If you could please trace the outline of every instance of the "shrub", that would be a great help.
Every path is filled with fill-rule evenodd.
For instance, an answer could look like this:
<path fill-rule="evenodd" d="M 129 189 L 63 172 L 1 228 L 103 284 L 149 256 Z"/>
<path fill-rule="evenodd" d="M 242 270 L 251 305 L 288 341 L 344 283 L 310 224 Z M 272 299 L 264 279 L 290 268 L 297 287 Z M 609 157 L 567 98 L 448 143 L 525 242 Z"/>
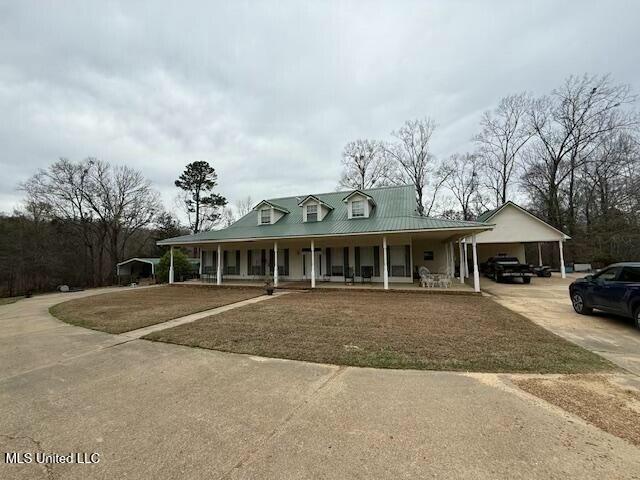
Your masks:
<path fill-rule="evenodd" d="M 192 273 L 193 269 L 192 264 L 188 261 L 188 257 L 181 250 L 174 249 L 173 255 L 174 259 L 174 280 L 179 281 L 180 277 Z M 161 258 L 156 273 L 156 277 L 159 282 L 168 282 L 169 277 L 170 259 L 170 251 L 167 251 Z"/>

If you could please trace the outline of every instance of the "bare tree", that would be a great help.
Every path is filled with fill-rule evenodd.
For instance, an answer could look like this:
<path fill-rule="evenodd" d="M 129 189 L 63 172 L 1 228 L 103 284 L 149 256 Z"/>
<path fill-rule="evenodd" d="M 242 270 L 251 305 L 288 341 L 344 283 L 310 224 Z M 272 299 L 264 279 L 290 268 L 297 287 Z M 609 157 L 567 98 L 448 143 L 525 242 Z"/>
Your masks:
<path fill-rule="evenodd" d="M 575 206 L 576 176 L 578 170 L 609 134 L 630 129 L 638 125 L 638 116 L 623 108 L 635 100 L 628 85 L 612 85 L 608 76 L 595 77 L 586 75 L 581 77 L 571 76 L 565 82 L 562 88 L 554 91 L 551 96 L 540 98 L 532 102 L 529 114 L 529 120 L 535 136 L 535 143 L 528 155 L 527 170 L 523 178 L 524 185 L 531 195 L 541 204 L 546 217 L 555 227 L 567 229 L 569 234 L 573 234 L 576 218 Z M 566 197 L 566 213 L 562 207 L 562 197 Z"/>
<path fill-rule="evenodd" d="M 89 173 L 92 166 L 91 159 L 87 159 L 80 162 L 73 162 L 65 158 L 61 158 L 46 169 L 41 169 L 27 181 L 20 185 L 19 189 L 25 192 L 27 205 L 46 205 L 49 218 L 65 222 L 72 226 L 82 239 L 85 249 L 83 257 L 83 265 L 85 272 L 85 278 L 91 278 L 90 285 L 99 285 L 99 273 L 95 269 L 101 270 L 101 265 L 96 265 L 96 251 L 97 247 L 96 228 L 92 210 L 85 200 L 90 193 Z"/>
<path fill-rule="evenodd" d="M 142 173 L 125 166 L 111 167 L 108 163 L 97 160 L 92 160 L 93 167 L 90 171 L 91 194 L 84 197 L 100 222 L 109 241 L 107 245 L 111 258 L 111 263 L 117 263 L 123 260 L 129 239 L 144 227 L 150 226 L 162 211 L 158 193 L 153 190 L 149 181 L 143 177 Z"/>
<path fill-rule="evenodd" d="M 389 178 L 391 174 L 391 165 L 384 153 L 384 148 L 383 143 L 375 140 L 359 139 L 358 140 L 350 142 L 344 148 L 342 161 L 343 169 L 342 175 L 339 183 L 339 187 L 358 189 L 365 189 L 372 188 L 376 186 L 384 186 L 389 184 Z"/>
<path fill-rule="evenodd" d="M 235 214 L 231 208 L 225 207 L 227 208 L 224 208 L 221 216 L 222 224 L 222 228 L 226 228 L 232 225 L 236 220 Z"/>
<path fill-rule="evenodd" d="M 152 224 L 156 216 L 161 211 L 159 197 L 140 172 L 124 167 L 112 168 L 108 163 L 90 158 L 80 162 L 72 162 L 63 158 L 46 169 L 40 171 L 20 187 L 26 192 L 28 204 L 46 204 L 46 211 L 50 219 L 63 221 L 81 233 L 88 254 L 86 270 L 91 270 L 94 284 L 102 284 L 105 279 L 104 270 L 113 272 L 116 263 L 123 258 L 128 244 L 133 235 Z"/>
<path fill-rule="evenodd" d="M 235 204 L 236 211 L 239 217 L 243 217 L 249 213 L 253 210 L 253 201 L 250 195 L 245 197 L 245 198 L 238 200 Z"/>
<path fill-rule="evenodd" d="M 486 182 L 486 186 L 492 193 L 496 207 L 506 202 L 509 198 L 509 190 L 515 178 L 515 173 L 521 162 L 521 155 L 523 148 L 532 137 L 533 131 L 528 124 L 527 117 L 530 107 L 531 100 L 526 92 L 502 98 L 495 110 L 485 112 L 482 116 L 480 124 L 482 130 L 474 139 L 478 145 L 483 162 L 484 177 Z"/>
<path fill-rule="evenodd" d="M 395 162 L 399 170 L 394 178 L 394 183 L 414 184 L 416 189 L 417 210 L 420 215 L 429 215 L 436 201 L 437 193 L 444 184 L 449 174 L 449 170 L 437 165 L 435 159 L 430 151 L 430 143 L 435 127 L 435 123 L 432 119 L 426 118 L 406 121 L 402 127 L 397 131 L 392 132 L 392 136 L 397 140 L 385 146 L 386 155 Z M 425 192 L 427 188 L 431 188 L 431 198 L 425 202 Z"/>
<path fill-rule="evenodd" d="M 473 220 L 475 216 L 474 206 L 480 193 L 479 190 L 479 170 L 480 164 L 478 155 L 466 153 L 464 154 L 454 154 L 449 158 L 448 166 L 451 170 L 450 174 L 447 178 L 446 184 L 456 200 L 458 205 L 462 212 L 462 220 Z"/>

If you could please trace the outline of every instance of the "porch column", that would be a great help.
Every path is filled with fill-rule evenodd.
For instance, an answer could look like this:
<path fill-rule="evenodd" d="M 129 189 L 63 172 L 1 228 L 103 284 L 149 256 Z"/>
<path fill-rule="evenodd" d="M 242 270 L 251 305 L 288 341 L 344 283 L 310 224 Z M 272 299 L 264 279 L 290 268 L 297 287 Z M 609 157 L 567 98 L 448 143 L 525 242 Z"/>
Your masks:
<path fill-rule="evenodd" d="M 450 247 L 450 252 L 451 272 L 452 279 L 455 275 L 455 250 L 454 243 L 452 240 L 449 245 Z"/>
<path fill-rule="evenodd" d="M 274 262 L 273 271 L 274 283 L 274 287 L 278 287 L 278 245 L 277 241 L 274 241 Z"/>
<path fill-rule="evenodd" d="M 314 240 L 311 240 L 311 288 L 315 288 L 315 254 L 314 250 L 315 250 Z"/>
<path fill-rule="evenodd" d="M 199 267 L 199 276 L 202 276 L 203 268 L 203 252 L 202 248 L 200 248 L 199 255 L 200 260 Z"/>
<path fill-rule="evenodd" d="M 539 266 L 541 266 L 543 265 L 542 258 L 541 245 L 539 241 L 537 244 L 538 254 Z"/>
<path fill-rule="evenodd" d="M 480 292 L 480 285 L 477 256 L 476 240 L 476 236 L 474 233 L 472 236 L 472 246 L 473 264 L 474 286 L 474 292 Z"/>
<path fill-rule="evenodd" d="M 383 285 L 385 290 L 388 290 L 389 286 L 388 269 L 387 246 L 387 241 L 386 236 L 383 236 Z"/>
<path fill-rule="evenodd" d="M 169 284 L 173 284 L 174 282 L 174 263 L 173 250 L 173 246 L 171 246 L 170 249 L 170 259 L 169 278 Z"/>
<path fill-rule="evenodd" d="M 410 241 L 410 266 L 411 270 L 410 275 L 411 281 L 413 284 L 413 275 L 414 267 L 413 258 L 412 239 Z"/>
<path fill-rule="evenodd" d="M 463 254 L 463 245 L 461 240 L 458 241 L 459 251 L 459 260 L 460 258 L 459 265 L 460 263 L 459 270 L 459 275 L 460 283 L 464 284 L 464 275 Z"/>
<path fill-rule="evenodd" d="M 468 247 L 465 238 L 463 242 L 464 246 L 464 265 L 465 277 L 469 279 L 470 273 L 469 275 L 468 258 Z"/>
<path fill-rule="evenodd" d="M 222 281 L 222 259 L 221 246 L 222 245 L 218 244 L 217 249 L 217 268 L 216 283 L 217 285 L 221 285 Z"/>
<path fill-rule="evenodd" d="M 445 272 L 448 276 L 449 273 L 450 265 L 450 260 L 449 256 L 450 254 L 450 250 L 447 244 L 444 244 L 445 252 L 445 256 L 446 268 Z"/>
<path fill-rule="evenodd" d="M 559 242 L 559 248 L 560 264 L 561 276 L 564 280 L 566 278 L 566 274 L 564 262 L 563 247 L 563 241 L 562 238 Z"/>

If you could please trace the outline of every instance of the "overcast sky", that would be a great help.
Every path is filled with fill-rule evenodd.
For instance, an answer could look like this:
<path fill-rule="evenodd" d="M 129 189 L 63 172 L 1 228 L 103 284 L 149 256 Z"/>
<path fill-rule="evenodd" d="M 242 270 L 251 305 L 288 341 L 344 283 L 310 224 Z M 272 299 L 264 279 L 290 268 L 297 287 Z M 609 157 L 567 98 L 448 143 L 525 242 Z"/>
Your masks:
<path fill-rule="evenodd" d="M 21 201 L 16 185 L 61 156 L 76 160 L 90 156 L 140 169 L 162 194 L 167 208 L 174 209 L 175 179 L 189 161 L 207 160 L 219 171 L 219 191 L 233 202 L 249 194 L 255 201 L 270 197 L 335 190 L 339 176 L 343 144 L 357 138 L 386 138 L 407 119 L 431 115 L 439 125 L 434 137 L 434 153 L 441 158 L 471 148 L 470 137 L 476 132 L 480 114 L 507 94 L 526 90 L 536 94 L 547 93 L 571 73 L 611 73 L 615 81 L 629 83 L 640 93 L 640 1 L 582 1 L 444 1 L 330 2 L 318 1 L 226 2 L 58 1 L 0 0 L 0 211 L 9 211 Z"/>

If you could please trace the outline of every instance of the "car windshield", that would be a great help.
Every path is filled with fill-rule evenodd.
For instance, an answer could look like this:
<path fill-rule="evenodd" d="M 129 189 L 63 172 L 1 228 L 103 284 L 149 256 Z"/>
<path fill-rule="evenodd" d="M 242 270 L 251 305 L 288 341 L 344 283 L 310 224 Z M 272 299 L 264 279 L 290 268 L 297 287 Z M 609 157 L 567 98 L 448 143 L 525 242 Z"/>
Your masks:
<path fill-rule="evenodd" d="M 594 276 L 596 277 L 594 278 L 605 281 L 614 281 L 617 276 L 620 270 L 619 266 L 614 268 L 610 268 L 603 271 Z"/>

